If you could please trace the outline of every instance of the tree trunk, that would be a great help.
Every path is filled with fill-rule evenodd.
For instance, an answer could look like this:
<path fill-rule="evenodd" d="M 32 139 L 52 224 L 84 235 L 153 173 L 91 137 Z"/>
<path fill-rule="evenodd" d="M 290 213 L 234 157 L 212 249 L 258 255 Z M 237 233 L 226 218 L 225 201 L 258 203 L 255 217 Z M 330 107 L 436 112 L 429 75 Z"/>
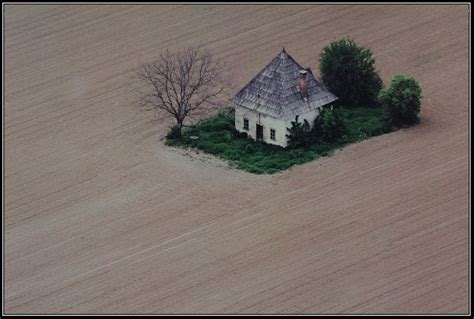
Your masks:
<path fill-rule="evenodd" d="M 175 133 L 177 138 L 180 138 L 182 134 L 182 128 L 183 124 L 182 121 L 178 121 L 176 126 L 175 127 Z"/>

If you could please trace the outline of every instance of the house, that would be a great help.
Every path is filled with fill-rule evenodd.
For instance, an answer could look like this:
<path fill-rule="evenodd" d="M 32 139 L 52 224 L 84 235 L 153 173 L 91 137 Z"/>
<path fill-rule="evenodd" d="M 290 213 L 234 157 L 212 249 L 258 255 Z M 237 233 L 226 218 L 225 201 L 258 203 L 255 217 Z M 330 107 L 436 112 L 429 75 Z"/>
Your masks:
<path fill-rule="evenodd" d="M 284 147 L 287 146 L 287 130 L 298 114 L 298 121 L 303 122 L 305 118 L 312 126 L 323 106 L 334 101 L 338 98 L 316 80 L 310 68 L 305 69 L 292 58 L 284 49 L 240 91 L 236 94 L 232 101 L 235 111 L 235 126 L 238 131 L 247 133 L 251 138 Z"/>

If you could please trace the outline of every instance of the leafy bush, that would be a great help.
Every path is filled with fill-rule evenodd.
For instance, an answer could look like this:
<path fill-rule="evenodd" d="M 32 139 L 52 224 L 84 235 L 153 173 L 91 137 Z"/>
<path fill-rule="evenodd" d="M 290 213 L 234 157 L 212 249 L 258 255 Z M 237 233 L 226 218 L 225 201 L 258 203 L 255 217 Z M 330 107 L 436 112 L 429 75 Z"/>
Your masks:
<path fill-rule="evenodd" d="M 167 139 L 170 140 L 176 139 L 180 137 L 181 135 L 181 129 L 177 126 L 173 126 L 169 131 L 166 136 Z"/>
<path fill-rule="evenodd" d="M 315 138 L 317 143 L 324 142 L 331 142 L 338 141 L 342 139 L 348 134 L 347 119 L 347 115 L 345 111 L 341 108 L 332 109 L 328 108 L 323 108 L 319 116 L 315 120 L 312 131 L 312 134 Z"/>
<path fill-rule="evenodd" d="M 233 136 L 236 138 L 240 138 L 244 139 L 248 138 L 248 134 L 245 132 L 240 132 L 236 130 L 233 131 Z"/>
<path fill-rule="evenodd" d="M 215 132 L 216 129 L 221 130 L 231 130 L 233 129 L 233 125 L 225 120 L 225 118 L 219 118 L 211 122 L 209 122 L 205 121 L 198 124 L 199 125 L 199 129 L 208 132 Z"/>
<path fill-rule="evenodd" d="M 205 152 L 212 154 L 216 154 L 215 147 L 216 144 L 211 141 L 202 139 L 200 140 L 199 140 L 196 146 Z"/>
<path fill-rule="evenodd" d="M 288 139 L 288 146 L 294 148 L 303 147 L 304 149 L 308 149 L 312 141 L 311 136 L 311 127 L 305 118 L 303 123 L 298 122 L 298 116 L 296 116 L 294 121 L 291 122 L 292 125 L 291 128 L 287 128 L 289 134 L 285 135 Z"/>
<path fill-rule="evenodd" d="M 376 105 L 378 93 L 382 87 L 382 82 L 375 68 L 375 60 L 372 56 L 370 49 L 357 46 L 355 42 L 351 39 L 342 39 L 331 43 L 323 49 L 320 55 L 320 64 L 321 80 L 329 90 L 339 97 L 339 102 L 343 105 L 349 106 Z"/>
<path fill-rule="evenodd" d="M 405 126 L 409 126 L 420 122 L 420 117 L 419 117 L 421 102 L 421 89 L 417 81 L 412 77 L 400 75 L 396 75 L 392 80 L 389 87 L 381 91 L 379 95 L 379 99 L 386 112 L 386 119 L 389 129 L 393 127 L 397 128 Z"/>
<path fill-rule="evenodd" d="M 229 111 L 228 109 L 223 108 L 219 108 L 218 110 L 217 117 L 220 118 L 225 118 Z"/>
<path fill-rule="evenodd" d="M 253 143 L 251 144 L 247 144 L 244 148 L 245 152 L 249 154 L 251 154 L 255 152 L 256 152 L 257 148 Z"/>
<path fill-rule="evenodd" d="M 321 142 L 316 144 L 311 148 L 316 152 L 322 156 L 328 156 L 332 150 L 338 147 L 340 145 L 338 144 L 332 144 L 324 142 Z"/>

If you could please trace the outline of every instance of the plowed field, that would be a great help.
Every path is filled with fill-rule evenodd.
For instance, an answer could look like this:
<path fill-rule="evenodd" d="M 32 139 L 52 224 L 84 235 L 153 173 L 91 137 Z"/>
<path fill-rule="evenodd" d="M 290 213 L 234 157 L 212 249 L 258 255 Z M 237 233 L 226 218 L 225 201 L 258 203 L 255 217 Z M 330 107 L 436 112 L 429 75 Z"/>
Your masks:
<path fill-rule="evenodd" d="M 4 136 L 4 239 L 5 313 L 29 313 L 468 313 L 468 208 L 469 14 L 467 5 L 222 5 L 5 5 Z M 333 155 L 274 175 L 256 175 L 228 168 L 226 163 L 210 156 L 164 146 L 162 139 L 170 122 L 153 113 L 138 110 L 130 90 L 130 70 L 142 62 L 150 61 L 166 48 L 173 50 L 201 43 L 227 62 L 238 91 L 284 47 L 299 63 L 317 70 L 320 50 L 330 42 L 345 36 L 353 37 L 358 44 L 371 47 L 385 85 L 398 73 L 414 76 L 423 88 L 422 121 L 419 125 L 348 146 Z"/>

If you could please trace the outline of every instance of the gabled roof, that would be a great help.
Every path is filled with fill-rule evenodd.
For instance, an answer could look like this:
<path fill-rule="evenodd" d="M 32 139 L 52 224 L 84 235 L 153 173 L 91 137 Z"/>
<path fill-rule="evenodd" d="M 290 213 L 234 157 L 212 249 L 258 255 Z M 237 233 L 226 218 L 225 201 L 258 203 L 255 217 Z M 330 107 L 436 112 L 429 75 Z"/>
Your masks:
<path fill-rule="evenodd" d="M 277 118 L 289 119 L 327 104 L 334 101 L 338 98 L 315 79 L 311 69 L 305 69 L 300 65 L 283 49 L 280 53 L 241 90 L 235 96 L 232 100 L 233 104 L 267 115 Z M 307 101 L 304 101 L 299 88 L 299 70 L 307 70 L 307 86 L 308 96 Z"/>

